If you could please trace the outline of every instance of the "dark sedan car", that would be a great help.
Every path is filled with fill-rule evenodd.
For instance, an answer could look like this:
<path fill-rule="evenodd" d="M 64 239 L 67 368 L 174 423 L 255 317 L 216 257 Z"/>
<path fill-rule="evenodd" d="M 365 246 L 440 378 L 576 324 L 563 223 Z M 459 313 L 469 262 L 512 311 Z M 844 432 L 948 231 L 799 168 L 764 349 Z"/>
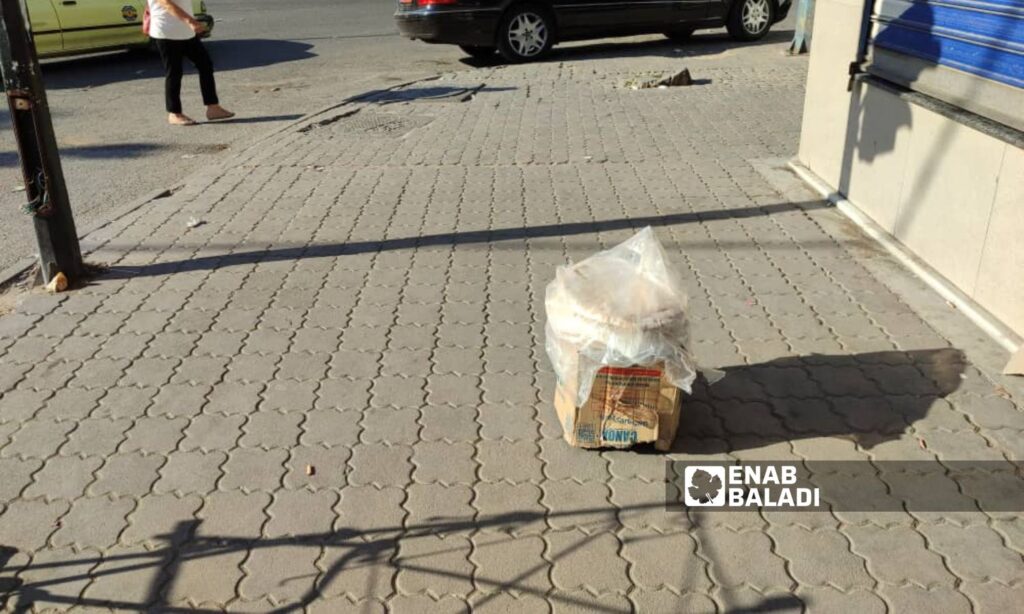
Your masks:
<path fill-rule="evenodd" d="M 518 62 L 541 58 L 556 42 L 563 41 L 654 33 L 662 33 L 676 41 L 686 40 L 695 30 L 725 26 L 734 40 L 753 41 L 765 36 L 773 24 L 786 17 L 793 0 L 403 0 L 399 0 L 395 18 L 400 32 L 407 37 L 433 43 L 456 44 L 473 57 L 486 57 L 498 51 L 507 61 Z"/>

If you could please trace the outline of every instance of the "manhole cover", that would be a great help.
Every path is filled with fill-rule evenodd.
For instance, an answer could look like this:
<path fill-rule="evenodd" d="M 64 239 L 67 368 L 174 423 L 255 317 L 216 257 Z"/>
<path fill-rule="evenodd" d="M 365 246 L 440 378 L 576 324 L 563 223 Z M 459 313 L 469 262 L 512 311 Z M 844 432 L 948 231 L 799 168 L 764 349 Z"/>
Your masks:
<path fill-rule="evenodd" d="M 349 134 L 363 134 L 372 136 L 395 137 L 400 137 L 415 129 L 428 124 L 433 118 L 421 116 L 412 116 L 359 110 L 355 110 L 325 119 L 300 129 L 301 132 L 317 131 L 326 129 L 332 133 Z"/>

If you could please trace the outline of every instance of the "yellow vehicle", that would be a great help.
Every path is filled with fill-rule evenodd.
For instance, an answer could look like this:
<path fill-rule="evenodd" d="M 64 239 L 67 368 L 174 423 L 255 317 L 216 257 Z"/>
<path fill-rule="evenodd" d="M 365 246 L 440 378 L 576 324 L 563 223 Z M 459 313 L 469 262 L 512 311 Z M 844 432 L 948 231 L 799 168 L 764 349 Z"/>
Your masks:
<path fill-rule="evenodd" d="M 145 0 L 28 0 L 29 19 L 38 55 L 42 58 L 127 48 L 149 46 L 149 38 L 142 32 L 143 15 L 147 4 Z M 197 19 L 207 25 L 206 37 L 213 30 L 213 18 L 208 14 L 203 0 L 192 0 L 194 13 Z"/>

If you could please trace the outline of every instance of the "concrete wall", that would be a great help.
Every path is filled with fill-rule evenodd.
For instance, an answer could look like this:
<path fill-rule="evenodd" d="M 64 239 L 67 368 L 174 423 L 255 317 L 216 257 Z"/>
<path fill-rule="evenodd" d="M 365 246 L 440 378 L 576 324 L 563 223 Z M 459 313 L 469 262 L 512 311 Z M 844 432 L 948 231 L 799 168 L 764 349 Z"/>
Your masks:
<path fill-rule="evenodd" d="M 852 94 L 847 92 L 848 66 L 855 59 L 862 4 L 849 0 L 817 0 L 814 43 L 810 59 L 805 110 L 799 160 L 910 250 L 1020 336 L 1024 336 L 1024 150 L 869 83 L 856 85 Z"/>

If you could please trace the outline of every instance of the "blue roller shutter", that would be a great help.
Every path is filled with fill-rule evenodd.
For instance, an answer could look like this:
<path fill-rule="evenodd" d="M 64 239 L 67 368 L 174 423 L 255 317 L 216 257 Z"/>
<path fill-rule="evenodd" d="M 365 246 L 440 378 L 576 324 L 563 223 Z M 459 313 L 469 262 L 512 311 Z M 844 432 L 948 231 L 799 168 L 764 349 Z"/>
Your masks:
<path fill-rule="evenodd" d="M 1020 129 L 1024 129 L 1024 0 L 876 0 L 870 33 L 868 72 Z"/>

